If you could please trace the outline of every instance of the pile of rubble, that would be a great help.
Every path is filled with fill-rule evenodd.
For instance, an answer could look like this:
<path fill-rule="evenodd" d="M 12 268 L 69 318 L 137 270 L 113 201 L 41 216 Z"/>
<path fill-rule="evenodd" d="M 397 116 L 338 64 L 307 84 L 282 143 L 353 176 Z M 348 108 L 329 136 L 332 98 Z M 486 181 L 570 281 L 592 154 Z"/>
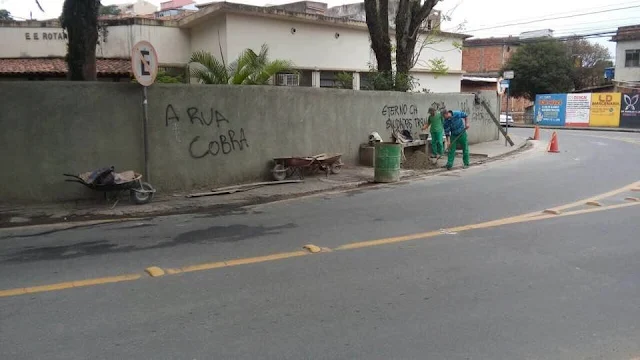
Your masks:
<path fill-rule="evenodd" d="M 407 169 L 418 169 L 422 170 L 427 169 L 433 169 L 438 167 L 438 165 L 434 163 L 434 159 L 429 158 L 428 154 L 421 150 L 417 150 L 411 153 L 406 154 L 406 159 L 402 164 L 402 168 Z"/>

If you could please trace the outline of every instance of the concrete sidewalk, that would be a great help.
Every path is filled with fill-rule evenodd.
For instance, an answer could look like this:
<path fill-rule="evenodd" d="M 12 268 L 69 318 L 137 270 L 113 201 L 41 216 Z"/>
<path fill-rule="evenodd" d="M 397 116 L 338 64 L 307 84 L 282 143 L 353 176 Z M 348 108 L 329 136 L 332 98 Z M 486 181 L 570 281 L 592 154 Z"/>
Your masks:
<path fill-rule="evenodd" d="M 575 127 L 553 126 L 538 126 L 542 129 L 563 130 L 571 130 L 594 131 L 622 132 L 633 133 L 640 133 L 640 129 L 628 128 L 622 128 L 600 127 Z M 524 124 L 509 124 L 509 127 L 520 128 L 534 128 L 536 125 Z"/>
<path fill-rule="evenodd" d="M 150 205 L 133 205 L 124 197 L 116 204 L 106 201 L 101 197 L 91 200 L 49 204 L 39 204 L 18 207 L 10 205 L 0 205 L 0 227 L 28 226 L 28 225 L 115 219 L 189 213 L 205 212 L 209 214 L 222 214 L 231 213 L 245 206 L 265 203 L 326 192 L 344 190 L 373 185 L 374 168 L 355 166 L 345 166 L 339 174 L 326 176 L 320 175 L 305 177 L 305 182 L 266 186 L 243 192 L 205 197 L 185 198 L 189 193 L 206 192 L 212 189 L 203 189 L 191 192 L 166 194 L 157 193 Z M 504 139 L 469 146 L 473 164 L 479 164 L 506 156 L 524 148 L 527 144 L 527 138 L 512 136 L 515 146 L 505 146 Z M 409 180 L 444 172 L 442 168 L 426 170 L 401 170 L 401 180 Z M 453 167 L 462 167 L 462 156 L 457 156 Z M 437 165 L 444 165 L 445 159 L 441 159 Z"/>

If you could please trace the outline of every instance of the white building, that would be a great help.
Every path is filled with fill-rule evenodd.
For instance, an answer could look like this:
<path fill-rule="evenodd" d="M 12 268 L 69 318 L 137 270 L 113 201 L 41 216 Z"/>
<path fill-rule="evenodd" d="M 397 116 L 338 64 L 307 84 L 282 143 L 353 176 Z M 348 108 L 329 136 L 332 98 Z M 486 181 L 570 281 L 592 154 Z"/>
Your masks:
<path fill-rule="evenodd" d="M 133 16 L 138 15 L 145 15 L 152 14 L 157 11 L 157 6 L 151 3 L 144 0 L 138 0 L 134 2 L 126 4 L 116 5 L 120 10 L 122 15 L 129 15 Z"/>
<path fill-rule="evenodd" d="M 613 37 L 612 41 L 616 42 L 616 58 L 614 82 L 617 88 L 622 89 L 628 88 L 633 89 L 640 88 L 640 25 L 633 25 L 635 26 L 618 27 L 617 34 Z"/>
<path fill-rule="evenodd" d="M 122 77 L 127 79 L 131 47 L 139 40 L 149 40 L 156 48 L 162 67 L 184 69 L 193 51 L 205 50 L 228 61 L 236 58 L 246 47 L 258 51 L 263 43 L 269 44 L 270 58 L 291 60 L 300 74 L 297 84 L 301 86 L 332 87 L 337 72 L 354 73 L 354 88 L 359 89 L 376 58 L 370 48 L 368 29 L 365 22 L 348 18 L 326 16 L 326 4 L 305 2 L 273 7 L 260 7 L 223 2 L 199 5 L 199 12 L 187 13 L 182 17 L 168 19 L 132 18 L 106 21 L 106 31 L 102 32 L 97 51 L 99 77 L 111 79 Z M 26 21 L 22 22 L 2 22 L 0 29 L 4 43 L 0 50 L 0 77 L 13 78 L 47 79 L 64 76 L 66 69 L 59 66 L 66 53 L 66 37 L 57 21 L 42 22 Z M 421 37 L 429 36 L 431 45 L 423 50 L 412 74 L 419 83 L 413 91 L 427 89 L 433 92 L 459 92 L 462 75 L 462 55 L 458 45 L 467 36 L 460 34 L 441 32 L 424 32 Z M 428 65 L 430 59 L 442 59 L 449 71 L 441 76 Z"/>

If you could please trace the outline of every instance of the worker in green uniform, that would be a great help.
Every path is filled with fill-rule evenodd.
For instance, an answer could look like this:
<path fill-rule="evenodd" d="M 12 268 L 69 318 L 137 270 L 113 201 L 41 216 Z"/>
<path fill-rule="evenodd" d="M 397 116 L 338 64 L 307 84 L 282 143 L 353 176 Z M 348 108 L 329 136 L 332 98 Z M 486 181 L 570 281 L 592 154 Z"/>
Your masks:
<path fill-rule="evenodd" d="M 444 154 L 444 142 L 443 144 L 444 136 L 443 138 L 444 132 L 443 117 L 441 113 L 437 111 L 433 108 L 429 108 L 428 111 L 429 115 L 427 123 L 423 126 L 422 130 L 426 130 L 429 129 L 431 136 L 431 147 L 432 151 L 430 157 L 435 158 Z"/>
<path fill-rule="evenodd" d="M 463 162 L 464 168 L 468 168 L 470 160 L 467 136 L 467 130 L 469 129 L 468 116 L 464 111 L 446 111 L 444 115 L 445 120 L 444 123 L 444 127 L 445 135 L 449 144 L 448 160 L 446 166 L 449 171 L 452 167 L 455 159 L 456 149 L 458 144 L 462 145 L 463 155 Z"/>

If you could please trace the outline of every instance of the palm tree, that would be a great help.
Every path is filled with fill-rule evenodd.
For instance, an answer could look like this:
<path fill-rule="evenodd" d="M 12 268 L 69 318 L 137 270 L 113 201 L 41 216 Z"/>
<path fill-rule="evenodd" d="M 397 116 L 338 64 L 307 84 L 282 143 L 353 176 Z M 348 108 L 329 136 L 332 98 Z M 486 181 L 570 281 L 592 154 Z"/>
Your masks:
<path fill-rule="evenodd" d="M 269 60 L 268 55 L 268 48 L 267 44 L 263 44 L 259 53 L 257 53 L 251 49 L 247 49 L 233 62 L 227 67 L 222 57 L 222 61 L 215 58 L 211 53 L 203 51 L 198 51 L 193 54 L 190 60 L 191 70 L 191 75 L 196 78 L 202 83 L 207 84 L 262 85 L 267 85 L 272 77 L 278 73 L 282 72 L 289 71 L 293 68 L 292 62 L 285 60 Z"/>
<path fill-rule="evenodd" d="M 210 53 L 205 51 L 195 51 L 192 55 L 189 61 L 189 69 L 192 77 L 197 78 L 202 84 L 228 84 L 230 79 L 229 70 L 224 62 L 224 57 L 221 62 Z"/>

